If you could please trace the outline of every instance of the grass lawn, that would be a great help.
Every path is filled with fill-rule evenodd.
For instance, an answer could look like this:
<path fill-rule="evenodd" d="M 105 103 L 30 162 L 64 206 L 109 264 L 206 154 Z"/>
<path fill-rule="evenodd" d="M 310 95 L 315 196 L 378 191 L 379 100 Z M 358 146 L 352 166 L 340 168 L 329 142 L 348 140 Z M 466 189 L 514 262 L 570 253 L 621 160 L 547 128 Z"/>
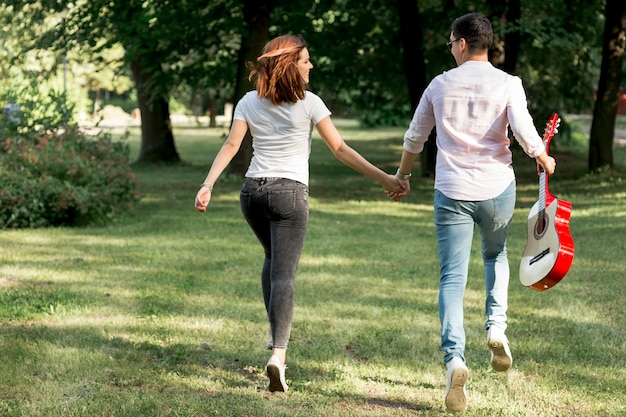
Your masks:
<path fill-rule="evenodd" d="M 438 265 L 432 211 L 433 181 L 414 173 L 411 193 L 401 204 L 388 201 L 379 186 L 338 162 L 318 137 L 314 141 L 311 159 L 310 226 L 296 281 L 296 307 L 287 365 L 288 393 L 267 394 L 264 366 L 269 356 L 264 347 L 268 331 L 260 289 L 261 248 L 240 214 L 238 199 L 241 179 L 222 177 L 206 214 L 196 213 L 192 202 L 224 135 L 224 129 L 176 127 L 177 148 L 185 163 L 177 166 L 136 167 L 142 199 L 136 208 L 106 227 L 66 228 L 0 231 L 0 416 L 447 416 L 444 403 L 445 370 L 439 345 L 439 321 L 437 313 Z M 626 320 L 625 285 L 626 221 L 626 147 L 616 147 L 617 171 L 586 175 L 586 118 L 572 118 L 572 138 L 555 136 L 552 151 L 558 162 L 557 173 L 550 177 L 550 191 L 573 204 L 571 231 L 577 248 L 573 266 L 563 282 L 543 293 L 523 287 L 516 277 L 525 242 L 527 212 L 538 196 L 534 162 L 515 149 L 519 196 L 508 245 L 511 268 L 509 334 L 514 361 L 511 371 L 497 374 L 490 369 L 483 325 L 484 287 L 479 241 L 475 238 L 465 303 L 469 379 L 467 416 L 626 416 Z M 340 131 L 351 145 L 388 172 L 396 171 L 404 128 L 362 129 L 349 121 L 337 121 Z M 138 132 L 132 129 L 129 141 L 136 156 L 138 148 Z M 619 125 L 626 129 L 626 116 L 620 116 Z"/>

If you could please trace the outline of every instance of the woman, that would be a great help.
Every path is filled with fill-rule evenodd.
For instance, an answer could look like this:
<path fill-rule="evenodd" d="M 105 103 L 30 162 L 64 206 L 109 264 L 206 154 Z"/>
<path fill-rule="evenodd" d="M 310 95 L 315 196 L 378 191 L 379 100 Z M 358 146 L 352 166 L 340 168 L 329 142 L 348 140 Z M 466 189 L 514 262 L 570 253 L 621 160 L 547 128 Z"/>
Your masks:
<path fill-rule="evenodd" d="M 357 171 L 378 182 L 389 192 L 403 192 L 403 185 L 397 177 L 387 174 L 370 163 L 345 143 L 330 118 L 331 113 L 318 96 L 306 90 L 312 65 L 305 42 L 300 36 L 284 35 L 268 41 L 250 74 L 250 79 L 256 81 L 256 90 L 247 93 L 236 106 L 229 135 L 216 157 L 205 180 L 197 194 L 195 204 L 197 211 L 204 212 L 209 204 L 215 182 L 237 152 L 248 129 L 253 137 L 253 155 L 241 190 L 240 201 L 242 213 L 264 248 L 265 258 L 262 270 L 262 290 L 271 332 L 268 347 L 273 351 L 265 369 L 269 378 L 268 391 L 288 391 L 285 379 L 285 359 L 292 323 L 295 274 L 304 243 L 309 214 L 308 203 L 309 158 L 312 126 L 315 127 L 336 158 Z"/>

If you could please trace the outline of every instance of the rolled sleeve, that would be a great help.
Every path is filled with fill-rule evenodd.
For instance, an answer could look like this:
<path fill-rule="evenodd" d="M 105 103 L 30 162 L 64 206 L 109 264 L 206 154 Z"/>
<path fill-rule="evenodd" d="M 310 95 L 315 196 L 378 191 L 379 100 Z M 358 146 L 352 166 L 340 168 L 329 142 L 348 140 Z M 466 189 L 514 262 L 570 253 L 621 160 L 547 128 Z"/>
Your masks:
<path fill-rule="evenodd" d="M 428 138 L 432 130 L 435 126 L 435 118 L 432 106 L 427 89 L 421 98 L 408 129 L 406 131 L 404 136 L 403 149 L 411 153 L 421 153 Z"/>

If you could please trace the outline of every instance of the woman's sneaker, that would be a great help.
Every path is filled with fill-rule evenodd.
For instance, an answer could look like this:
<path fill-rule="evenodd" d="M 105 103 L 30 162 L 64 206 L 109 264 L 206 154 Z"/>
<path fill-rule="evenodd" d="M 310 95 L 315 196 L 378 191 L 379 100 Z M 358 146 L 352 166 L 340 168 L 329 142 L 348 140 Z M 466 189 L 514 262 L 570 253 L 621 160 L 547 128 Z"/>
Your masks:
<path fill-rule="evenodd" d="M 282 364 L 278 356 L 272 355 L 269 360 L 266 366 L 266 370 L 269 380 L 267 388 L 269 392 L 288 392 L 288 387 L 285 378 L 285 365 Z"/>
<path fill-rule="evenodd" d="M 503 330 L 494 325 L 489 327 L 487 337 L 487 342 L 488 346 L 491 351 L 491 365 L 494 370 L 498 372 L 503 372 L 509 369 L 512 364 L 512 357 L 507 338 Z"/>
<path fill-rule="evenodd" d="M 462 359 L 458 357 L 454 357 L 447 364 L 445 401 L 447 409 L 454 412 L 461 411 L 466 407 L 468 399 L 465 386 L 469 377 L 469 371 Z"/>

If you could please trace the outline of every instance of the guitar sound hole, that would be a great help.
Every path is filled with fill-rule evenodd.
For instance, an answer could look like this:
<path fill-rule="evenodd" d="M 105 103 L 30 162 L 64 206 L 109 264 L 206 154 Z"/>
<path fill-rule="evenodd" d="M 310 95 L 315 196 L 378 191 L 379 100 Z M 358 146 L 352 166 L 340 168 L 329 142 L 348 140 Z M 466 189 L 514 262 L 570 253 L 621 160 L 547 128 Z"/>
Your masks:
<path fill-rule="evenodd" d="M 545 233 L 548 227 L 548 218 L 544 213 L 543 217 L 537 220 L 534 231 L 534 235 L 535 239 L 540 239 Z"/>

